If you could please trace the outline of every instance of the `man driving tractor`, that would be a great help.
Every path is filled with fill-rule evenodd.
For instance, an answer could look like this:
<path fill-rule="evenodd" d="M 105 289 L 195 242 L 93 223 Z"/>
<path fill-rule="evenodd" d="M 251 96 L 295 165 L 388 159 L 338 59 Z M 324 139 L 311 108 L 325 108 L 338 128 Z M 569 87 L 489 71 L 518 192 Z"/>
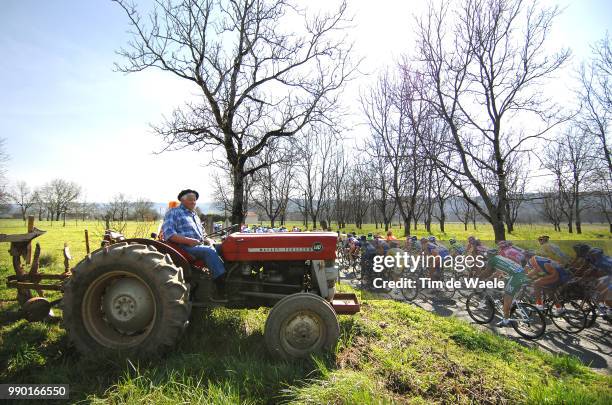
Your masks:
<path fill-rule="evenodd" d="M 203 229 L 200 219 L 195 211 L 196 202 L 199 197 L 199 193 L 195 190 L 187 189 L 181 191 L 178 195 L 178 199 L 181 203 L 177 208 L 169 209 L 164 218 L 162 229 L 163 236 L 165 240 L 179 245 L 181 249 L 198 259 L 203 260 L 212 273 L 213 279 L 216 285 L 218 298 L 223 298 L 225 291 L 225 270 L 223 262 L 214 246 L 214 241 L 208 238 Z"/>

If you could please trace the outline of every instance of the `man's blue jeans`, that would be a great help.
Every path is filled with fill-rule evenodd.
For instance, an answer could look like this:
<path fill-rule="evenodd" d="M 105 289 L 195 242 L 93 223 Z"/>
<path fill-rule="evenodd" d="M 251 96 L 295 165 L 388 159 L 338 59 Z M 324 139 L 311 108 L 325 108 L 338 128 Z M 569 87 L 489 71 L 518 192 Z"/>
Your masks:
<path fill-rule="evenodd" d="M 213 280 L 225 273 L 224 265 L 217 251 L 213 246 L 202 245 L 198 245 L 193 247 L 185 246 L 180 247 L 187 252 L 195 257 L 204 261 L 206 265 L 211 271 L 213 275 Z"/>

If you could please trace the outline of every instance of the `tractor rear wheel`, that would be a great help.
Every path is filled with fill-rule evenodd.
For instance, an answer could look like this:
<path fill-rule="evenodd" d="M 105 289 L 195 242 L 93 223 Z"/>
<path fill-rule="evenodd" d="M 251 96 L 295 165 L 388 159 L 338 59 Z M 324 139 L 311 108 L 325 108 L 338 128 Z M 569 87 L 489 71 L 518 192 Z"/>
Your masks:
<path fill-rule="evenodd" d="M 288 360 L 298 358 L 307 358 L 311 353 L 334 349 L 339 337 L 339 326 L 336 313 L 329 303 L 319 296 L 309 293 L 296 293 L 281 299 L 271 310 L 266 321 L 264 337 L 268 349 L 273 356 Z"/>
<path fill-rule="evenodd" d="M 63 303 L 64 323 L 69 337 L 82 354 L 92 354 L 107 350 L 127 352 L 131 354 L 145 356 L 156 355 L 173 346 L 187 326 L 190 313 L 189 286 L 183 279 L 182 269 L 173 264 L 170 258 L 157 251 L 154 247 L 141 244 L 129 244 L 124 242 L 115 244 L 92 253 L 76 266 L 71 277 L 65 285 Z"/>

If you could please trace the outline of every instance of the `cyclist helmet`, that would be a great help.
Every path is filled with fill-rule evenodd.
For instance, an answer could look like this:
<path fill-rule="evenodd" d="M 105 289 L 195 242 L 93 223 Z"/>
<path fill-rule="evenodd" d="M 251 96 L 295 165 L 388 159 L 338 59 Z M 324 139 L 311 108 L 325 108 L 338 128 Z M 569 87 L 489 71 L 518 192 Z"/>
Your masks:
<path fill-rule="evenodd" d="M 476 246 L 480 246 L 481 244 L 481 243 L 480 239 L 475 238 L 473 241 L 473 244 Z"/>
<path fill-rule="evenodd" d="M 524 254 L 525 258 L 529 259 L 535 255 L 535 251 L 528 249 L 529 250 L 525 250 Z"/>
<path fill-rule="evenodd" d="M 490 249 L 489 248 L 486 252 L 486 257 L 489 258 L 490 258 L 498 254 L 498 249 L 494 248 Z"/>
<path fill-rule="evenodd" d="M 541 242 L 546 242 L 551 238 L 547 235 L 542 235 L 538 237 L 538 241 Z"/>
<path fill-rule="evenodd" d="M 457 243 L 456 239 L 454 238 L 450 238 L 449 241 L 450 244 L 453 245 Z"/>
<path fill-rule="evenodd" d="M 408 238 L 413 242 L 416 242 L 417 240 L 417 236 L 413 235 Z"/>
<path fill-rule="evenodd" d="M 477 239 L 473 236 L 469 236 L 467 240 L 469 244 L 473 244 L 476 240 Z"/>
<path fill-rule="evenodd" d="M 580 243 L 573 245 L 573 249 L 577 258 L 584 258 L 588 255 L 587 254 L 591 248 L 588 244 Z"/>
<path fill-rule="evenodd" d="M 508 242 L 504 240 L 502 240 L 498 242 L 497 245 L 499 249 L 503 249 L 508 247 L 512 245 Z"/>
<path fill-rule="evenodd" d="M 430 242 L 435 243 L 436 241 L 436 237 L 432 235 L 433 236 L 430 236 L 426 239 Z"/>
<path fill-rule="evenodd" d="M 603 250 L 600 248 L 596 248 L 596 247 L 590 249 L 587 254 L 587 258 L 590 262 L 594 262 L 600 259 L 603 255 Z"/>
<path fill-rule="evenodd" d="M 367 234 L 367 240 L 373 240 L 374 238 L 372 233 L 371 232 Z"/>

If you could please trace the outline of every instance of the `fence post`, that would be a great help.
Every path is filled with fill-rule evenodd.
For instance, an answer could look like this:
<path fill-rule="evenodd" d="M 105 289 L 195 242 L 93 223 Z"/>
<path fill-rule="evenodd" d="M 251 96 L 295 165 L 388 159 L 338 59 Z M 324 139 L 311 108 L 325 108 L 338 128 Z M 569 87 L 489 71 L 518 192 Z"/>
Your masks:
<path fill-rule="evenodd" d="M 89 254 L 90 252 L 90 247 L 89 242 L 88 231 L 89 230 L 85 229 L 85 235 L 86 253 Z"/>
<path fill-rule="evenodd" d="M 34 225 L 34 218 L 33 214 L 28 216 L 27 229 L 27 233 L 31 233 L 33 231 Z M 26 264 L 30 264 L 31 262 L 31 258 L 32 254 L 31 249 L 31 242 L 28 244 L 26 256 Z"/>

